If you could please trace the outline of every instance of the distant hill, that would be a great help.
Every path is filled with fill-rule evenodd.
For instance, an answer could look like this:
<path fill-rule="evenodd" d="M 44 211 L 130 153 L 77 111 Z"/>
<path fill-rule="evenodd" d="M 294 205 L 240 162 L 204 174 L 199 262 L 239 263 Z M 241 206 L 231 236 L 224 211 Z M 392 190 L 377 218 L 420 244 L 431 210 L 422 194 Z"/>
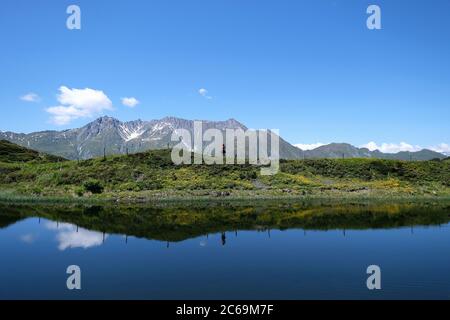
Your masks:
<path fill-rule="evenodd" d="M 334 143 L 325 145 L 312 150 L 304 151 L 305 158 L 376 158 L 381 159 L 404 160 L 408 160 L 421 161 L 435 159 L 443 159 L 447 156 L 437 152 L 425 149 L 415 152 L 407 152 L 407 151 L 395 153 L 383 153 L 378 150 L 372 151 L 366 148 L 358 148 L 349 144 L 343 143 Z"/>
<path fill-rule="evenodd" d="M 65 161 L 66 159 L 56 156 L 38 152 L 12 143 L 8 141 L 4 140 L 0 140 L 0 162 L 6 162 L 10 163 L 25 162 L 35 161 L 38 162 L 50 162 Z"/>
<path fill-rule="evenodd" d="M 177 143 L 171 142 L 171 136 L 175 129 L 185 129 L 193 133 L 194 121 L 172 117 L 168 117 L 158 120 L 143 121 L 139 120 L 123 122 L 111 117 L 104 116 L 80 128 L 61 131 L 46 131 L 27 134 L 0 131 L 0 139 L 4 139 L 19 145 L 46 153 L 57 155 L 69 159 L 88 159 L 103 156 L 104 152 L 109 155 L 141 152 L 156 149 L 164 149 Z M 320 158 L 372 158 L 406 160 L 419 160 L 444 159 L 445 155 L 429 150 L 422 150 L 418 152 L 401 152 L 394 154 L 383 153 L 377 150 L 371 151 L 365 148 L 358 148 L 346 143 L 334 143 L 311 150 L 302 150 L 285 141 L 280 136 L 280 158 L 285 159 Z M 239 129 L 247 130 L 246 126 L 234 119 L 223 121 L 203 121 L 203 129 L 215 128 L 223 132 L 227 129 Z"/>

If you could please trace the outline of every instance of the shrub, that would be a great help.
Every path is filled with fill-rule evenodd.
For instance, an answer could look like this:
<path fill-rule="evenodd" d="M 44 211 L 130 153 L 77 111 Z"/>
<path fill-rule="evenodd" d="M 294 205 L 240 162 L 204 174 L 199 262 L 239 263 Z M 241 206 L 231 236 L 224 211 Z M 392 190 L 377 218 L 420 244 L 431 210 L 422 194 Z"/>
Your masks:
<path fill-rule="evenodd" d="M 139 191 L 141 190 L 137 183 L 133 182 L 126 182 L 128 183 L 123 183 L 119 185 L 118 189 L 122 191 Z"/>
<path fill-rule="evenodd" d="M 75 191 L 74 189 L 76 195 L 80 197 L 83 196 L 85 189 L 82 187 L 77 187 L 76 189 L 75 187 Z"/>
<path fill-rule="evenodd" d="M 88 191 L 94 194 L 98 194 L 102 193 L 104 188 L 102 184 L 97 180 L 93 179 L 88 179 L 90 180 L 85 181 L 83 185 L 86 191 Z"/>
<path fill-rule="evenodd" d="M 39 195 L 42 193 L 42 189 L 40 187 L 36 186 L 32 187 L 31 190 L 32 194 Z"/>
<path fill-rule="evenodd" d="M 163 189 L 164 185 L 160 182 L 161 181 L 148 179 L 143 181 L 137 182 L 137 185 L 140 190 L 158 190 Z"/>

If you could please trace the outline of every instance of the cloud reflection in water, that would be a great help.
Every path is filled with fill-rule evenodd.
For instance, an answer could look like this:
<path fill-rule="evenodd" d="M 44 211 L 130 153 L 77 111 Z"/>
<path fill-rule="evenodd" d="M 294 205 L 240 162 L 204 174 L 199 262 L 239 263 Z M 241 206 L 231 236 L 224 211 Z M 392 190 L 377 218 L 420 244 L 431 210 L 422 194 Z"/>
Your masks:
<path fill-rule="evenodd" d="M 56 238 L 58 242 L 58 249 L 62 251 L 72 248 L 81 248 L 86 249 L 102 245 L 105 239 L 107 239 L 108 235 L 103 236 L 101 232 L 90 231 L 82 228 L 78 228 L 74 225 L 65 223 L 48 222 L 46 225 L 47 229 L 57 231 L 57 234 Z"/>

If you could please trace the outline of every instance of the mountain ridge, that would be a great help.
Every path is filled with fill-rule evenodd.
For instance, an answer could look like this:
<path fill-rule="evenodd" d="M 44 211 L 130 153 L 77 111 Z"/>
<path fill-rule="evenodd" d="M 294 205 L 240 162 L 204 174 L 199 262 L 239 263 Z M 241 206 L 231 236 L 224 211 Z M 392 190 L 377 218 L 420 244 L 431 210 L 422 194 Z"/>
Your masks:
<path fill-rule="evenodd" d="M 192 133 L 194 121 L 172 116 L 168 116 L 161 119 L 145 120 L 138 119 L 124 122 L 109 116 L 102 116 L 79 128 L 75 128 L 58 131 L 50 130 L 28 133 L 0 132 L 0 138 L 24 147 L 70 159 L 87 159 L 108 154 L 122 154 L 140 152 L 152 149 L 161 149 L 176 145 L 170 139 L 173 131 L 177 129 L 186 129 Z M 280 137 L 280 157 L 284 159 L 335 158 L 372 158 L 406 160 L 430 160 L 435 158 L 444 159 L 445 155 L 426 149 L 415 152 L 383 153 L 379 150 L 371 151 L 366 148 L 359 148 L 347 143 L 333 143 L 310 150 L 302 150 L 289 143 Z M 239 129 L 248 130 L 247 126 L 233 118 L 221 121 L 202 120 L 204 130 L 211 128 L 219 129 L 223 132 L 227 129 Z"/>

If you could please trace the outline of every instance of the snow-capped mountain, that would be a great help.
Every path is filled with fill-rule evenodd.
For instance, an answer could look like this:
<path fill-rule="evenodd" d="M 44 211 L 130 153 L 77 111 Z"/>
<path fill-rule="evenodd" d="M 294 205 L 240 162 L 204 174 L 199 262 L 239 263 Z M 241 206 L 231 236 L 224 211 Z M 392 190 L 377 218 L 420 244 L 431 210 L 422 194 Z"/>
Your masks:
<path fill-rule="evenodd" d="M 0 139 L 4 139 L 25 147 L 71 159 L 86 159 L 101 156 L 105 154 L 120 154 L 131 153 L 153 149 L 167 148 L 179 142 L 171 142 L 171 136 L 175 129 L 185 129 L 191 132 L 193 137 L 194 120 L 187 120 L 174 117 L 168 117 L 158 120 L 145 121 L 141 120 L 122 122 L 112 117 L 104 116 L 80 128 L 61 131 L 46 131 L 27 134 L 19 134 L 11 132 L 0 132 Z M 223 131 L 227 129 L 247 129 L 244 125 L 233 119 L 223 121 L 202 121 L 204 130 L 214 128 Z M 300 150 L 281 139 L 280 144 L 280 151 L 283 157 L 290 158 L 295 158 L 299 156 Z"/>
<path fill-rule="evenodd" d="M 171 136 L 175 129 L 187 129 L 193 137 L 194 125 L 194 120 L 189 120 L 172 117 L 168 117 L 158 120 L 145 121 L 141 120 L 122 122 L 112 117 L 104 116 L 80 128 L 61 131 L 46 131 L 27 134 L 0 131 L 0 138 L 28 148 L 47 153 L 64 157 L 68 159 L 87 159 L 105 154 L 121 154 L 138 152 L 153 149 L 167 148 L 179 143 L 171 141 Z M 284 159 L 321 158 L 374 158 L 412 160 L 429 160 L 435 158 L 443 159 L 447 156 L 427 149 L 416 152 L 400 152 L 396 154 L 383 153 L 377 150 L 371 151 L 365 148 L 359 148 L 343 143 L 334 143 L 311 150 L 301 150 L 280 138 L 280 157 Z M 247 130 L 246 126 L 234 119 L 223 121 L 202 121 L 204 130 L 211 128 L 219 129 L 223 132 L 227 129 L 239 129 Z"/>

